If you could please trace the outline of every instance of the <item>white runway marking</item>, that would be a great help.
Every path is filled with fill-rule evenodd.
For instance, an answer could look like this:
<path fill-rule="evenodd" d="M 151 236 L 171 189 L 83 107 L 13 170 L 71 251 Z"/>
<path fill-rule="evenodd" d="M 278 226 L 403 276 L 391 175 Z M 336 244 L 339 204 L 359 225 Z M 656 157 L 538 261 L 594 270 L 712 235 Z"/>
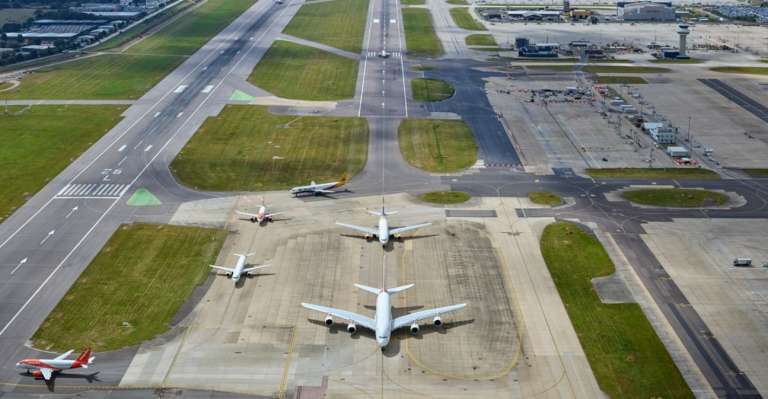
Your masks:
<path fill-rule="evenodd" d="M 157 112 L 154 116 L 154 118 L 158 117 L 161 113 L 162 112 Z"/>
<path fill-rule="evenodd" d="M 373 22 L 375 23 L 379 23 L 379 19 L 374 19 Z"/>
<path fill-rule="evenodd" d="M 150 150 L 153 146 L 154 145 L 148 145 L 145 149 L 144 151 L 146 152 Z"/>
<path fill-rule="evenodd" d="M 216 86 L 212 85 L 207 85 L 202 91 L 202 93 L 208 93 Z"/>
<path fill-rule="evenodd" d="M 134 148 L 135 149 L 137 149 L 143 141 L 143 139 L 141 142 L 140 140 Z"/>
<path fill-rule="evenodd" d="M 117 166 L 120 166 L 127 158 L 127 156 L 125 157 L 119 162 Z"/>
<path fill-rule="evenodd" d="M 180 93 L 184 91 L 187 87 L 187 85 L 179 85 L 174 91 L 174 93 Z"/>
<path fill-rule="evenodd" d="M 178 113 L 177 118 L 181 117 L 183 114 L 183 112 L 179 112 L 179 115 Z"/>
<path fill-rule="evenodd" d="M 28 258 L 25 258 L 21 261 L 20 261 L 19 265 L 15 268 L 14 269 L 10 274 L 12 275 L 15 271 L 25 263 L 26 263 L 27 259 Z"/>
<path fill-rule="evenodd" d="M 48 233 L 46 237 L 40 242 L 41 245 L 51 236 L 55 233 L 55 230 L 52 230 L 52 231 Z"/>
<path fill-rule="evenodd" d="M 395 19 L 390 19 L 390 24 L 395 24 L 397 23 Z"/>
<path fill-rule="evenodd" d="M 127 146 L 126 145 L 122 145 L 118 150 L 118 152 L 120 152 L 124 150 Z"/>

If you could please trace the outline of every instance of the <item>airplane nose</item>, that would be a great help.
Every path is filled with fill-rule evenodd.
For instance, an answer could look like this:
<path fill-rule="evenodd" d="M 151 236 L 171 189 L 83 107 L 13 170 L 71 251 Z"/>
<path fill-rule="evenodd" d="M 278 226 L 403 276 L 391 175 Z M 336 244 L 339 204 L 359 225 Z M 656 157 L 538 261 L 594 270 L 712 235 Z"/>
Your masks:
<path fill-rule="evenodd" d="M 18 368 L 24 368 L 24 365 L 21 363 L 17 363 L 16 366 Z"/>

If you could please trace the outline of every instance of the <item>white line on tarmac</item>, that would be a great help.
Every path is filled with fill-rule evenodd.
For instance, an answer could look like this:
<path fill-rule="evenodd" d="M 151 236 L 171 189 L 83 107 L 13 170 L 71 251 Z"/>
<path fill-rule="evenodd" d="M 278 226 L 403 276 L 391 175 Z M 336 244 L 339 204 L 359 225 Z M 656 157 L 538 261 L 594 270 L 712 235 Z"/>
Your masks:
<path fill-rule="evenodd" d="M 179 85 L 174 91 L 174 93 L 182 93 L 187 87 L 187 85 Z"/>
<path fill-rule="evenodd" d="M 144 152 L 146 152 L 150 150 L 153 146 L 154 145 L 149 145 L 145 148 Z"/>
<path fill-rule="evenodd" d="M 120 152 L 124 150 L 127 146 L 128 145 L 122 145 L 118 150 L 118 152 Z"/>
<path fill-rule="evenodd" d="M 120 166 L 127 158 L 127 156 L 125 156 L 118 164 L 117 166 Z"/>
<path fill-rule="evenodd" d="M 364 96 L 365 79 L 367 67 L 367 62 L 368 58 L 366 57 L 364 62 L 364 66 L 363 75 L 360 95 L 361 93 L 358 113 L 358 117 L 362 116 L 361 115 L 362 104 Z M 370 42 L 372 31 L 373 24 L 369 24 L 368 39 L 366 45 L 366 49 L 370 51 Z M 373 19 L 372 17 L 375 4 L 375 0 L 372 0 L 370 7 L 370 14 L 369 19 Z"/>
<path fill-rule="evenodd" d="M 209 93 L 214 87 L 214 85 L 207 85 L 202 91 L 202 93 Z"/>
<path fill-rule="evenodd" d="M 140 140 L 134 148 L 135 149 L 137 149 L 143 141 L 142 139 L 141 142 Z"/>
<path fill-rule="evenodd" d="M 158 117 L 161 113 L 162 112 L 157 112 L 154 116 L 154 118 Z"/>
<path fill-rule="evenodd" d="M 179 112 L 179 113 L 176 117 L 178 118 L 182 116 L 183 114 L 183 112 Z"/>

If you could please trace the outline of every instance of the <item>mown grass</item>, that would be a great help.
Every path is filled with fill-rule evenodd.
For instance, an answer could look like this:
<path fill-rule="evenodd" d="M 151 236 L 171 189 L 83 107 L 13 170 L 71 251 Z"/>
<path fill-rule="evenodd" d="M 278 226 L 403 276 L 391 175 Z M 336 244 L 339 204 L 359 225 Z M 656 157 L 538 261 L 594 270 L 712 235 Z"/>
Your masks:
<path fill-rule="evenodd" d="M 446 3 L 452 5 L 468 5 L 470 4 L 466 1 L 468 0 L 447 0 Z"/>
<path fill-rule="evenodd" d="M 488 30 L 482 23 L 477 21 L 473 19 L 469 12 L 468 8 L 451 8 L 449 12 L 455 24 L 460 28 L 468 30 L 483 31 Z"/>
<path fill-rule="evenodd" d="M 247 80 L 257 86 L 279 97 L 290 99 L 311 100 L 339 100 L 353 97 L 356 83 L 359 62 L 351 59 L 314 48 L 286 41 L 275 41 L 254 69 Z"/>
<path fill-rule="evenodd" d="M 648 82 L 641 77 L 623 76 L 597 76 L 596 81 L 597 83 L 606 84 L 647 84 Z"/>
<path fill-rule="evenodd" d="M 508 51 L 510 50 L 506 48 L 496 47 L 470 47 L 469 49 L 471 50 L 489 52 L 493 52 Z"/>
<path fill-rule="evenodd" d="M 612 274 L 616 271 L 613 264 L 600 242 L 572 223 L 558 222 L 546 227 L 541 238 L 542 254 L 601 390 L 613 399 L 634 398 L 662 398 L 673 399 L 694 397 L 671 357 L 638 304 L 604 304 L 595 291 L 591 279 Z"/>
<path fill-rule="evenodd" d="M 404 5 L 425 5 L 426 1 L 424 0 L 401 0 L 401 4 Z"/>
<path fill-rule="evenodd" d="M 718 206 L 728 201 L 728 197 L 722 194 L 704 190 L 680 189 L 646 189 L 638 190 L 626 191 L 622 193 L 622 198 L 639 204 L 648 205 L 669 207 L 686 208 L 701 207 L 706 199 L 715 199 Z"/>
<path fill-rule="evenodd" d="M 0 115 L 0 204 L 0 221 L 6 219 L 14 211 L 23 205 L 28 197 L 34 195 L 121 120 L 120 114 L 125 110 L 126 106 L 86 106 L 82 105 L 68 106 L 41 105 L 28 108 L 20 106 L 8 108 L 13 113 L 24 110 L 21 115 Z"/>
<path fill-rule="evenodd" d="M 692 59 L 654 59 L 650 60 L 651 63 L 660 64 L 700 64 L 706 62 L 703 60 L 690 58 Z"/>
<path fill-rule="evenodd" d="M 163 10 L 144 22 L 124 30 L 120 34 L 93 47 L 88 49 L 92 51 L 100 51 L 109 50 L 116 51 L 126 46 L 136 40 L 140 39 L 139 35 L 146 31 L 147 35 L 150 35 L 152 30 L 165 23 L 176 15 L 178 11 L 182 11 L 192 6 L 185 1 Z"/>
<path fill-rule="evenodd" d="M 742 171 L 750 175 L 756 176 L 759 177 L 768 177 L 768 169 L 743 169 Z"/>
<path fill-rule="evenodd" d="M 587 65 L 582 68 L 582 72 L 595 73 L 662 73 L 669 72 L 668 68 L 652 67 L 620 66 L 594 65 Z M 532 65 L 526 67 L 529 69 L 546 69 L 556 71 L 572 71 L 574 66 L 568 65 Z"/>
<path fill-rule="evenodd" d="M 0 91 L 2 91 L 9 88 L 13 86 L 13 84 L 9 82 L 0 82 Z"/>
<path fill-rule="evenodd" d="M 418 198 L 423 201 L 431 203 L 442 204 L 456 204 L 463 203 L 469 200 L 471 197 L 469 194 L 461 192 L 449 191 L 447 192 L 433 192 L 420 195 Z"/>
<path fill-rule="evenodd" d="M 405 119 L 401 123 L 398 130 L 398 138 L 400 150 L 405 160 L 413 166 L 427 171 L 441 173 L 461 171 L 474 164 L 477 159 L 477 145 L 470 129 L 462 120 Z"/>
<path fill-rule="evenodd" d="M 455 92 L 455 88 L 445 81 L 434 79 L 429 79 L 417 78 L 411 80 L 411 83 L 414 101 L 426 102 L 443 101 L 453 96 Z"/>
<path fill-rule="evenodd" d="M 283 31 L 284 33 L 352 52 L 361 53 L 369 2 L 365 0 L 337 0 L 329 2 L 303 5 L 291 20 Z"/>
<path fill-rule="evenodd" d="M 97 99 L 138 99 L 184 61 L 183 57 L 106 54 L 35 70 L 34 74 L 26 76 L 20 81 L 21 85 L 14 90 L 3 93 L 10 99 L 82 99 L 86 100 Z"/>
<path fill-rule="evenodd" d="M 256 2 L 254 0 L 207 0 L 206 2 L 186 14 L 167 26 L 139 42 L 126 51 L 127 53 L 140 54 L 189 55 L 194 53 L 220 31 Z"/>
<path fill-rule="evenodd" d="M 96 351 L 106 351 L 139 344 L 169 330 L 169 323 L 180 307 L 190 296 L 195 286 L 203 282 L 210 271 L 209 264 L 214 264 L 228 231 L 203 228 L 145 224 L 122 225 L 82 274 L 32 337 L 37 348 L 55 351 L 92 347 Z M 122 322 L 129 322 L 133 327 L 122 327 Z"/>
<path fill-rule="evenodd" d="M 627 178 L 650 179 L 720 179 L 719 175 L 713 171 L 706 169 L 687 169 L 645 168 L 605 168 L 601 169 L 586 169 L 591 178 Z"/>
<path fill-rule="evenodd" d="M 529 193 L 529 200 L 535 204 L 542 205 L 558 205 L 562 203 L 562 198 L 557 194 L 549 192 L 545 192 L 533 192 Z"/>
<path fill-rule="evenodd" d="M 438 38 L 435 33 L 431 17 L 430 11 L 426 9 L 412 8 L 406 8 L 402 10 L 404 30 L 405 32 L 406 46 L 409 52 L 415 53 L 432 57 L 440 57 L 443 53 L 442 47 Z"/>
<path fill-rule="evenodd" d="M 171 164 L 171 170 L 182 183 L 193 188 L 212 191 L 269 190 L 287 189 L 314 181 L 336 181 L 345 171 L 350 179 L 362 170 L 366 163 L 368 150 L 368 126 L 365 118 L 335 117 L 304 117 L 271 115 L 266 107 L 240 106 L 228 105 L 219 116 L 208 118 Z"/>
<path fill-rule="evenodd" d="M 543 58 L 539 59 L 535 58 L 518 58 L 510 59 L 511 62 L 518 63 L 570 63 L 575 65 L 578 61 L 578 58 Z"/>
<path fill-rule="evenodd" d="M 426 66 L 413 66 L 408 69 L 415 71 L 425 71 L 434 70 L 438 69 L 436 67 Z"/>
<path fill-rule="evenodd" d="M 710 68 L 710 70 L 723 73 L 740 74 L 765 75 L 768 75 L 768 68 L 760 67 L 717 67 L 715 68 Z"/>
<path fill-rule="evenodd" d="M 492 35 L 488 34 L 475 34 L 469 35 L 465 38 L 465 44 L 472 46 L 498 46 Z"/>

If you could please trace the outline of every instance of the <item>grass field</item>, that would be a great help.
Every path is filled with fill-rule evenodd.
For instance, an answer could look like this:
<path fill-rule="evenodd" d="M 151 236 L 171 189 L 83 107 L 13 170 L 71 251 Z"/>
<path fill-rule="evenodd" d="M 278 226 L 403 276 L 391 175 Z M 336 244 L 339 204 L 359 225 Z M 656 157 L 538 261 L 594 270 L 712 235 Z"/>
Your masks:
<path fill-rule="evenodd" d="M 51 313 L 32 338 L 36 347 L 60 352 L 70 349 L 80 350 L 88 345 L 95 351 L 106 351 L 139 344 L 169 330 L 168 324 L 184 301 L 188 299 L 195 286 L 203 282 L 210 271 L 209 264 L 214 264 L 228 231 L 202 228 L 143 224 L 122 225 L 110 239 Z M 134 327 L 122 327 L 122 322 L 129 322 Z"/>
<path fill-rule="evenodd" d="M 254 4 L 256 0 L 207 0 L 206 2 L 172 23 L 128 49 L 126 52 L 137 54 L 156 54 L 191 55 L 220 31 L 229 24 L 247 9 Z"/>
<path fill-rule="evenodd" d="M 426 66 L 413 66 L 409 68 L 410 70 L 419 71 L 425 71 L 434 70 L 438 69 L 436 67 Z"/>
<path fill-rule="evenodd" d="M 468 7 L 469 3 L 465 0 L 447 0 L 446 3 L 452 5 L 467 5 Z"/>
<path fill-rule="evenodd" d="M 535 204 L 544 205 L 558 205 L 562 203 L 562 198 L 557 194 L 549 192 L 545 192 L 533 192 L 529 193 L 529 200 Z"/>
<path fill-rule="evenodd" d="M 336 0 L 323 3 L 303 5 L 282 32 L 298 37 L 324 44 L 355 53 L 361 53 L 369 1 L 363 0 Z"/>
<path fill-rule="evenodd" d="M 138 99 L 186 59 L 181 57 L 108 54 L 39 69 L 34 74 L 24 77 L 17 89 L 3 93 L 12 99 Z"/>
<path fill-rule="evenodd" d="M 466 30 L 483 31 L 488 30 L 483 24 L 479 22 L 474 20 L 470 14 L 468 8 L 451 8 L 449 12 L 453 20 L 458 27 Z"/>
<path fill-rule="evenodd" d="M 401 0 L 400 4 L 401 3 L 403 5 L 424 5 L 426 2 L 426 0 Z"/>
<path fill-rule="evenodd" d="M 478 51 L 491 52 L 509 51 L 510 50 L 506 48 L 496 47 L 471 47 L 470 50 Z"/>
<path fill-rule="evenodd" d="M 34 18 L 35 9 L 19 8 L 9 8 L 5 9 L 0 9 L 0 26 L 6 23 L 11 22 L 23 23 L 30 17 Z"/>
<path fill-rule="evenodd" d="M 278 116 L 270 114 L 266 107 L 240 106 L 228 105 L 218 117 L 209 117 L 171 164 L 172 171 L 181 182 L 193 188 L 212 191 L 267 190 L 287 189 L 314 181 L 319 182 L 337 181 L 345 171 L 350 179 L 362 170 L 367 160 L 368 144 L 368 126 L 364 118 Z"/>
<path fill-rule="evenodd" d="M 477 160 L 477 145 L 470 129 L 463 121 L 455 120 L 404 119 L 399 126 L 398 133 L 399 146 L 404 159 L 413 166 L 427 171 L 440 173 L 461 171 L 473 165 Z"/>
<path fill-rule="evenodd" d="M 111 49 L 118 50 L 118 46 L 121 48 L 127 45 L 131 42 L 130 37 L 137 36 L 135 40 L 139 40 L 138 35 L 147 29 L 153 29 L 166 22 L 173 17 L 175 12 L 183 8 L 192 6 L 188 2 L 184 1 L 169 8 L 167 8 L 140 24 L 136 25 L 124 30 L 121 34 L 103 42 L 96 46 L 89 48 L 93 51 L 101 51 Z M 151 34 L 148 30 L 147 34 Z"/>
<path fill-rule="evenodd" d="M 706 62 L 703 60 L 690 58 L 692 59 L 654 59 L 650 60 L 651 63 L 658 64 L 700 64 Z"/>
<path fill-rule="evenodd" d="M 32 196 L 63 170 L 121 120 L 120 114 L 125 110 L 126 106 L 65 106 L 41 105 L 28 108 L 20 115 L 0 116 L 0 176 L 0 220 L 5 220 L 12 212 L 25 203 L 27 197 Z M 27 107 L 8 107 L 13 113 Z"/>
<path fill-rule="evenodd" d="M 280 97 L 289 99 L 312 100 L 340 100 L 354 97 L 359 62 L 351 59 L 314 48 L 286 41 L 275 41 L 261 60 L 256 66 L 247 80 L 255 85 Z"/>
<path fill-rule="evenodd" d="M 668 68 L 652 67 L 618 66 L 594 65 L 588 65 L 582 68 L 582 72 L 595 73 L 662 73 L 669 72 Z M 570 71 L 573 69 L 571 65 L 532 65 L 526 67 L 529 69 L 547 69 L 555 71 Z"/>
<path fill-rule="evenodd" d="M 711 68 L 710 70 L 723 73 L 740 74 L 765 75 L 768 75 L 768 68 L 762 67 L 717 67 L 715 68 Z"/>
<path fill-rule="evenodd" d="M 442 204 L 456 204 L 463 203 L 469 200 L 471 197 L 470 195 L 462 192 L 449 191 L 447 192 L 433 192 L 420 195 L 418 198 L 423 201 L 431 203 Z"/>
<path fill-rule="evenodd" d="M 402 10 L 407 50 L 410 52 L 433 57 L 438 57 L 442 55 L 443 51 L 439 40 L 435 34 L 430 12 L 429 10 L 416 8 L 406 8 Z"/>
<path fill-rule="evenodd" d="M 659 398 L 672 399 L 695 398 L 669 354 L 638 304 L 603 304 L 592 286 L 591 278 L 611 275 L 616 269 L 600 242 L 573 224 L 565 222 L 557 222 L 546 227 L 541 238 L 541 248 L 544 258 L 601 390 L 613 399 L 648 398 Z"/>
<path fill-rule="evenodd" d="M 625 191 L 621 194 L 623 198 L 633 202 L 645 205 L 684 208 L 690 208 L 703 206 L 705 199 L 715 199 L 717 206 L 727 202 L 728 197 L 722 194 L 704 190 L 680 189 L 646 189 L 640 190 Z"/>
<path fill-rule="evenodd" d="M 744 172 L 750 175 L 762 178 L 767 177 L 768 177 L 768 169 L 743 169 L 743 173 Z"/>
<path fill-rule="evenodd" d="M 596 82 L 602 84 L 647 84 L 647 81 L 641 77 L 623 76 L 597 76 Z"/>
<path fill-rule="evenodd" d="M 682 169 L 638 168 L 605 168 L 601 169 L 586 169 L 591 178 L 628 178 L 651 179 L 720 179 L 719 174 L 707 169 Z"/>
<path fill-rule="evenodd" d="M 472 46 L 498 46 L 492 35 L 488 34 L 475 34 L 469 35 L 465 38 L 465 44 Z"/>
<path fill-rule="evenodd" d="M 7 89 L 13 86 L 13 84 L 9 82 L 0 82 L 0 91 Z"/>
<path fill-rule="evenodd" d="M 417 78 L 411 80 L 412 91 L 414 100 L 416 101 L 425 102 L 442 101 L 452 97 L 455 92 L 455 88 L 448 83 L 441 80 Z"/>
<path fill-rule="evenodd" d="M 572 58 L 549 58 L 535 59 L 531 58 L 527 59 L 523 58 L 515 58 L 510 60 L 511 62 L 518 63 L 569 63 L 574 65 L 578 62 L 578 58 Z"/>

